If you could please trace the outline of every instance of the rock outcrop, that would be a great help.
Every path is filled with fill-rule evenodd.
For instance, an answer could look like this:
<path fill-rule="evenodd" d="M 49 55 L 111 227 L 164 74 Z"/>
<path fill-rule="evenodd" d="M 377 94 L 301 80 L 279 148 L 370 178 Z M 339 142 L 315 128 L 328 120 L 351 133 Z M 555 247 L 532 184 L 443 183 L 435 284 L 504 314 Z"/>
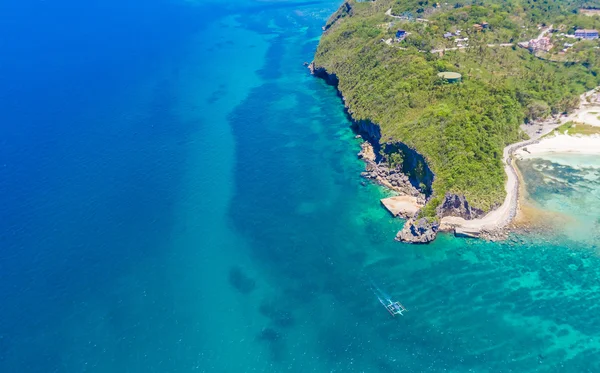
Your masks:
<path fill-rule="evenodd" d="M 314 61 L 308 65 L 308 69 L 310 70 L 311 74 L 315 76 L 325 80 L 327 84 L 333 85 L 333 86 L 337 87 L 339 83 L 339 79 L 337 78 L 336 74 L 332 73 L 328 73 L 326 69 L 315 65 Z"/>
<path fill-rule="evenodd" d="M 361 150 L 358 154 L 358 157 L 367 161 L 375 162 L 376 158 L 376 155 L 373 147 L 369 142 L 365 141 L 365 142 L 361 143 Z"/>
<path fill-rule="evenodd" d="M 470 205 L 464 196 L 448 193 L 446 193 L 443 203 L 436 210 L 438 217 L 442 218 L 446 216 L 453 216 L 460 217 L 466 220 L 470 220 L 478 218 L 483 216 L 484 212 L 480 209 L 474 208 Z"/>
<path fill-rule="evenodd" d="M 397 241 L 409 243 L 427 243 L 433 241 L 436 237 L 439 226 L 438 222 L 431 222 L 424 218 L 419 219 L 409 219 L 405 224 L 402 230 L 397 233 L 396 238 Z"/>
<path fill-rule="evenodd" d="M 391 169 L 385 164 L 379 164 L 365 159 L 366 165 L 366 171 L 360 173 L 362 177 L 373 180 L 391 190 L 398 192 L 399 194 L 412 196 L 420 198 L 424 200 L 425 196 L 412 185 L 408 177 L 397 169 L 393 168 Z"/>

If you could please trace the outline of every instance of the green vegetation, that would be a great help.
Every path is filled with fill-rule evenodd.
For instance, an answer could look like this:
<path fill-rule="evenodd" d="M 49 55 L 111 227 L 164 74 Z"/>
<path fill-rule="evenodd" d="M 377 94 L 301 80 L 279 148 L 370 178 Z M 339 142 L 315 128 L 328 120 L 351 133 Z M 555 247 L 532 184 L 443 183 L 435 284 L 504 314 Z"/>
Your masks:
<path fill-rule="evenodd" d="M 528 51 L 516 46 L 491 47 L 487 44 L 523 41 L 539 33 L 537 23 L 562 23 L 565 30 L 596 22 L 596 18 L 575 14 L 582 3 L 574 1 L 490 1 L 450 4 L 434 8 L 434 2 L 381 0 L 360 3 L 350 0 L 328 21 L 328 29 L 321 39 L 315 58 L 316 65 L 339 77 L 339 88 L 354 119 L 371 121 L 381 126 L 382 142 L 400 141 L 422 154 L 436 176 L 432 186 L 432 197 L 422 213 L 431 217 L 446 192 L 463 194 L 473 206 L 486 210 L 503 202 L 505 175 L 502 164 L 503 147 L 524 138 L 518 126 L 526 120 L 534 120 L 573 109 L 578 105 L 580 94 L 600 84 L 600 52 L 592 41 L 579 52 L 583 56 L 579 63 L 556 63 L 537 58 Z M 469 37 L 469 47 L 464 50 L 429 53 L 433 49 L 455 46 L 454 42 L 443 37 L 444 33 L 462 30 L 461 37 Z M 462 74 L 462 82 L 450 84 L 436 75 L 444 70 Z M 387 43 L 381 40 L 393 39 L 397 29 L 405 29 L 409 34 L 404 41 Z M 475 32 L 473 23 L 489 22 L 489 29 Z M 410 20 L 400 20 L 384 14 L 391 7 L 393 14 L 406 16 Z M 426 18 L 428 22 L 421 20 L 410 21 L 411 17 Z"/>
<path fill-rule="evenodd" d="M 562 134 L 566 132 L 569 135 L 580 135 L 585 136 L 597 134 L 600 134 L 600 127 L 590 125 L 581 123 L 577 123 L 570 121 L 558 127 L 555 131 Z M 554 132 L 546 135 L 545 137 L 550 137 L 554 136 Z"/>

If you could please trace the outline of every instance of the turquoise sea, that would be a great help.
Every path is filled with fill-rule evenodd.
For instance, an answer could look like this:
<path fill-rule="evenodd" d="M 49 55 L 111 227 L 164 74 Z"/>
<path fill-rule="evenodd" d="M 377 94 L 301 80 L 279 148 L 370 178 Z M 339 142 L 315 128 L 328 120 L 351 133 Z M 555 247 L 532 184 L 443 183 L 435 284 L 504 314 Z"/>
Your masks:
<path fill-rule="evenodd" d="M 82 2 L 62 0 L 51 2 L 17 2 L 1 5 L 0 106 L 4 118 L 0 127 L 0 372 L 600 372 L 600 347 L 599 168 L 595 159 L 557 157 L 522 161 L 531 204 L 561 216 L 556 229 L 519 234 L 500 244 L 442 235 L 428 246 L 403 245 L 392 240 L 404 222 L 391 218 L 377 203 L 386 192 L 358 177 L 364 165 L 355 157 L 360 148 L 334 88 L 310 76 L 303 63 L 311 60 L 325 21 L 340 1 L 255 1 L 113 0 Z M 404 317 L 391 318 L 372 292 L 372 283 L 409 308 Z"/>

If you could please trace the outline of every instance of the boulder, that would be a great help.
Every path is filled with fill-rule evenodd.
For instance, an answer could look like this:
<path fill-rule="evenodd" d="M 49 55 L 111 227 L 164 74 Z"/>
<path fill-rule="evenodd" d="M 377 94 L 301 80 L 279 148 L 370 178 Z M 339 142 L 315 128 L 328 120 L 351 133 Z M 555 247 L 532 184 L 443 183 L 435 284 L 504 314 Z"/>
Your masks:
<path fill-rule="evenodd" d="M 415 243 L 427 243 L 433 241 L 436 237 L 439 226 L 438 222 L 431 222 L 424 218 L 419 219 L 409 219 L 405 224 L 402 230 L 398 232 L 395 239 L 400 242 Z"/>

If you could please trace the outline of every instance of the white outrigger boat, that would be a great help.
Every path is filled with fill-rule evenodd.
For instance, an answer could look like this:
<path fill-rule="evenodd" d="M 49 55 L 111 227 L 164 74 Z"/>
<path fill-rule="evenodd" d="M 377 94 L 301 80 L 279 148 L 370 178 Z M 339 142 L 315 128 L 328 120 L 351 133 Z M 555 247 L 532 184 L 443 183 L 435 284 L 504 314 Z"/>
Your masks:
<path fill-rule="evenodd" d="M 391 297 L 381 290 L 371 281 L 373 293 L 376 295 L 379 301 L 394 318 L 397 315 L 403 316 L 403 313 L 408 310 L 399 302 L 391 300 Z"/>
<path fill-rule="evenodd" d="M 380 302 L 394 318 L 397 315 L 403 316 L 403 312 L 408 311 L 400 302 L 395 302 L 390 299 L 389 298 L 384 301 L 381 297 L 377 296 Z"/>

